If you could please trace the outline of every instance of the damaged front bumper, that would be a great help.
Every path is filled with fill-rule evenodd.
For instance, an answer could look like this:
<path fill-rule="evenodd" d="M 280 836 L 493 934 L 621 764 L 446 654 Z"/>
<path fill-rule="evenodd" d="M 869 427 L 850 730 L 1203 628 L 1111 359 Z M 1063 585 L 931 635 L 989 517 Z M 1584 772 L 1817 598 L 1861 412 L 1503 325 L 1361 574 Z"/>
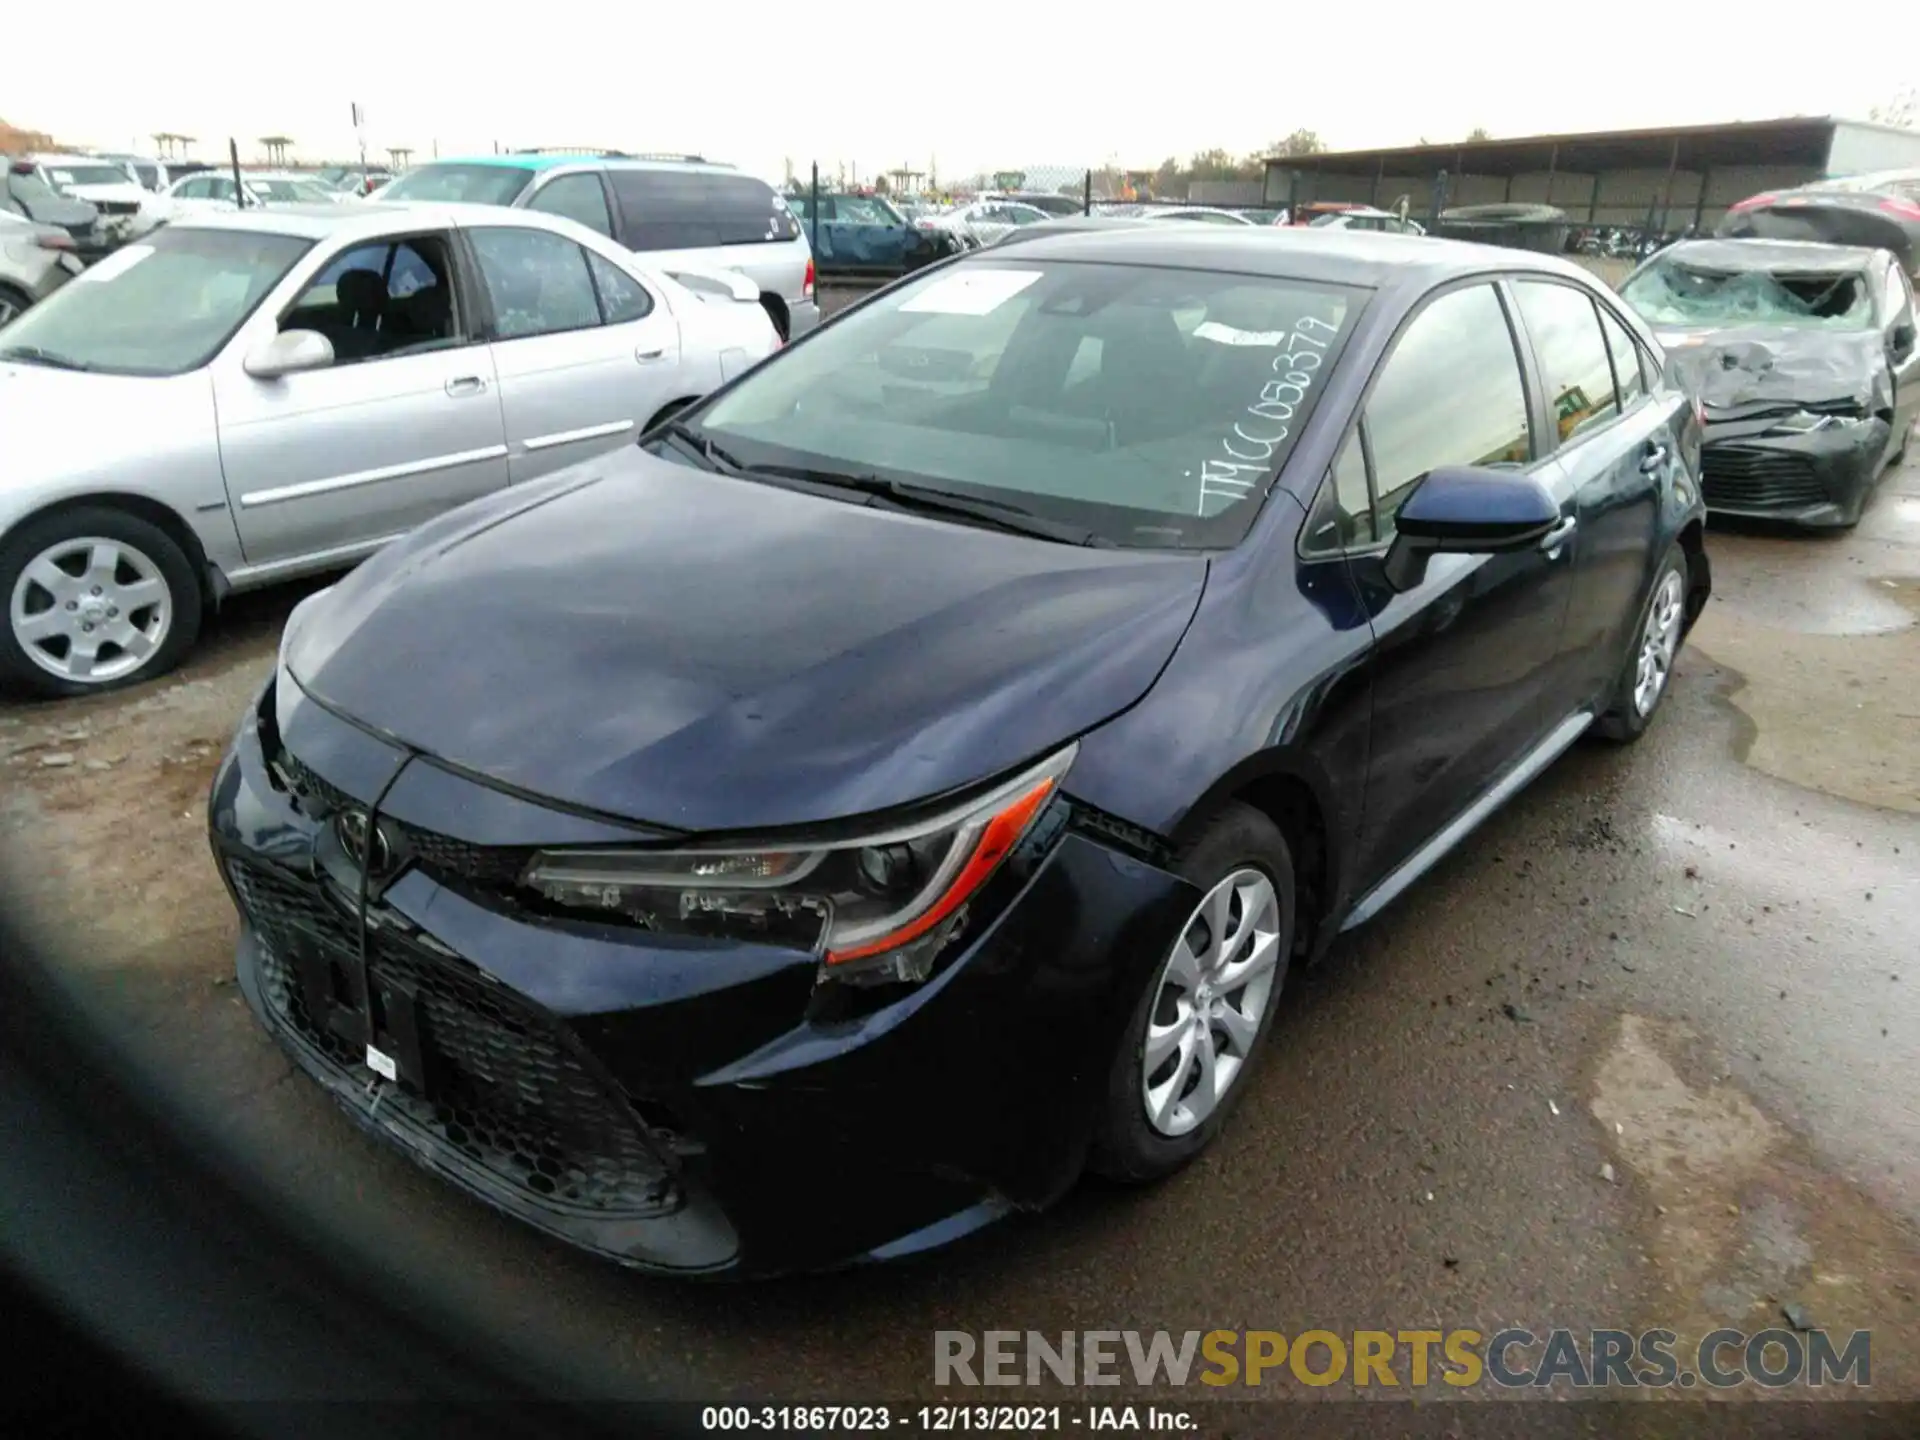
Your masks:
<path fill-rule="evenodd" d="M 1186 881 L 1109 848 L 1061 814 L 1042 842 L 1010 857 L 942 966 L 926 983 L 854 990 L 820 977 L 816 957 L 772 944 L 560 921 L 513 906 L 490 860 L 581 822 L 444 771 L 306 703 L 277 719 L 270 685 L 244 722 L 213 783 L 209 820 L 214 855 L 242 918 L 237 977 L 255 1016 L 361 1128 L 494 1208 L 622 1266 L 689 1276 L 746 1276 L 885 1259 L 946 1243 L 1017 1208 L 1040 1208 L 1078 1177 L 1107 1070 L 1146 974 L 1198 895 Z M 387 787 L 393 776 L 394 822 L 408 828 L 414 859 L 370 899 L 363 961 L 357 936 L 354 865 L 344 858 L 336 820 Z M 407 791 L 439 794 L 445 807 L 408 814 L 397 798 Z M 419 766 L 435 774 L 410 787 L 401 773 Z"/>
<path fill-rule="evenodd" d="M 1857 521 L 1870 493 L 1892 434 L 1885 418 L 1835 409 L 1774 407 L 1758 413 L 1720 414 L 1709 408 L 1702 452 L 1702 490 L 1710 513 L 1775 520 L 1811 527 L 1847 526 Z"/>

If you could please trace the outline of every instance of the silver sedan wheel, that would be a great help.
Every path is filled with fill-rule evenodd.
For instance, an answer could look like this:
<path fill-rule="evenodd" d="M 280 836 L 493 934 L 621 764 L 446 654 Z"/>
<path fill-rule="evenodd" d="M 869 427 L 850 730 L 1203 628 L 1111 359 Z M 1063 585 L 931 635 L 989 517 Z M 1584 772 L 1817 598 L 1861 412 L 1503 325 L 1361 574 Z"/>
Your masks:
<path fill-rule="evenodd" d="M 1148 1020 L 1142 1063 L 1142 1095 L 1149 1124 L 1160 1134 L 1174 1138 L 1192 1132 L 1214 1112 L 1245 1066 L 1271 994 L 1279 955 L 1280 906 L 1273 883 L 1259 870 L 1243 867 L 1211 889 L 1187 923 L 1160 971 Z"/>
<path fill-rule="evenodd" d="M 163 645 L 173 622 L 174 606 L 170 588 L 154 558 L 124 541 L 95 535 L 69 538 L 46 548 L 23 569 L 10 597 L 10 622 L 14 639 L 34 665 L 63 680 L 97 685 L 123 678 L 143 667 Z"/>
<path fill-rule="evenodd" d="M 1669 570 L 1662 578 L 1650 605 L 1639 649 L 1633 698 L 1636 711 L 1643 718 L 1651 714 L 1666 686 L 1679 643 L 1684 607 L 1682 579 L 1678 572 Z"/>

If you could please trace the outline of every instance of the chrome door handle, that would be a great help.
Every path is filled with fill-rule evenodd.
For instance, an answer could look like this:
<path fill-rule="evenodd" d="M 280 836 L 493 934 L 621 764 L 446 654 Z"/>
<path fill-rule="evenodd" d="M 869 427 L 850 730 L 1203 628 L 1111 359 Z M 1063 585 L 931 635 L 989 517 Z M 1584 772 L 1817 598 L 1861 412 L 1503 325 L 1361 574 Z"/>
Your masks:
<path fill-rule="evenodd" d="M 655 347 L 653 348 L 637 348 L 634 353 L 636 361 L 640 363 L 650 363 L 660 360 L 666 355 L 665 347 Z"/>
<path fill-rule="evenodd" d="M 1563 516 L 1539 542 L 1539 547 L 1550 559 L 1556 558 L 1560 550 L 1577 529 L 1577 518 L 1573 516 Z"/>
<path fill-rule="evenodd" d="M 445 385 L 446 393 L 454 397 L 482 393 L 486 388 L 486 382 L 479 376 L 465 376 L 449 379 Z"/>

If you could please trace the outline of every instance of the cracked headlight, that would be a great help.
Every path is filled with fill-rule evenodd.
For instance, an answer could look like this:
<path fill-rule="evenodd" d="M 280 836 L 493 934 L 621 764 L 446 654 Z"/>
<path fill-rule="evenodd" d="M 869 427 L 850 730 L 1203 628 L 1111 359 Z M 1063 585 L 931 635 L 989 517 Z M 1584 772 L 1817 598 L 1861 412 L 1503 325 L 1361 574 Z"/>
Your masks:
<path fill-rule="evenodd" d="M 1059 787 L 1078 747 L 1069 746 L 969 802 L 912 823 L 817 845 L 789 842 L 655 850 L 640 849 L 560 850 L 538 852 L 523 871 L 522 884 L 556 906 L 697 930 L 706 922 L 719 931 L 738 926 L 819 953 L 825 974 L 852 980 L 921 980 L 931 973 L 934 960 L 963 921 L 966 906 L 1031 828 Z"/>

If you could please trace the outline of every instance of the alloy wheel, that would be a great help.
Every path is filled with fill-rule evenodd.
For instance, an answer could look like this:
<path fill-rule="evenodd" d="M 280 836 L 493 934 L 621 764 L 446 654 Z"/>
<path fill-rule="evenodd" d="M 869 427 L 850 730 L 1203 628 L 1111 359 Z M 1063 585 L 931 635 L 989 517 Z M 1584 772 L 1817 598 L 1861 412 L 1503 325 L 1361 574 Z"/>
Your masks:
<path fill-rule="evenodd" d="M 53 676 L 80 684 L 101 684 L 123 678 L 143 667 L 164 644 L 174 619 L 173 593 L 154 558 L 122 540 L 98 536 L 75 536 L 47 547 L 23 568 L 10 596 L 10 621 L 13 637 L 30 661 Z"/>
<path fill-rule="evenodd" d="M 1273 987 L 1279 954 L 1280 904 L 1272 881 L 1261 871 L 1248 867 L 1235 870 L 1210 890 L 1184 926 L 1160 972 L 1148 1020 L 1141 1065 L 1141 1093 L 1149 1125 L 1161 1135 L 1175 1137 L 1191 1133 L 1216 1110 L 1243 1069 L 1259 1031 Z"/>
<path fill-rule="evenodd" d="M 1650 715 L 1664 692 L 1678 647 L 1684 610 L 1682 579 L 1676 570 L 1668 570 L 1662 578 L 1649 607 L 1638 655 L 1633 698 L 1636 711 L 1642 717 Z"/>

